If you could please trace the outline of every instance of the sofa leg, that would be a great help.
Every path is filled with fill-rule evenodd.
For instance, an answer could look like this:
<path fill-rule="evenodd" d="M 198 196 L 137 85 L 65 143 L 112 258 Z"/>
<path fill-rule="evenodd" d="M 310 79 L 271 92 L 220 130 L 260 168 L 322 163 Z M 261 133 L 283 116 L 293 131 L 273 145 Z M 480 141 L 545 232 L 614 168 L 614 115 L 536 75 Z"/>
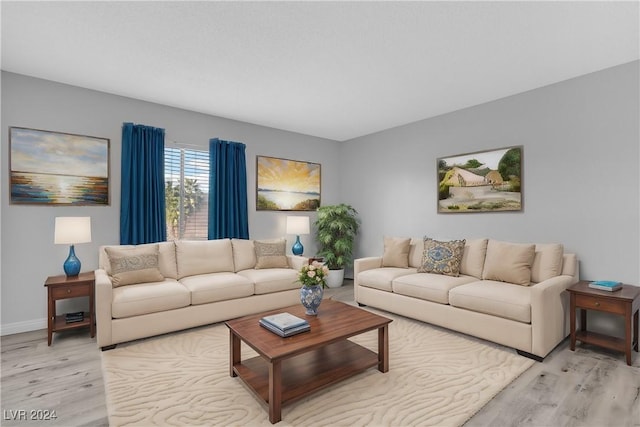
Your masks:
<path fill-rule="evenodd" d="M 361 307 L 365 307 L 368 305 L 363 304 L 359 302 L 358 301 L 358 306 Z"/>
<path fill-rule="evenodd" d="M 544 358 L 521 350 L 516 350 L 519 355 L 532 359 L 538 362 L 543 362 Z"/>
<path fill-rule="evenodd" d="M 116 348 L 117 344 L 112 344 L 114 345 L 110 345 L 101 347 L 101 350 L 104 351 L 112 350 L 112 349 Z"/>

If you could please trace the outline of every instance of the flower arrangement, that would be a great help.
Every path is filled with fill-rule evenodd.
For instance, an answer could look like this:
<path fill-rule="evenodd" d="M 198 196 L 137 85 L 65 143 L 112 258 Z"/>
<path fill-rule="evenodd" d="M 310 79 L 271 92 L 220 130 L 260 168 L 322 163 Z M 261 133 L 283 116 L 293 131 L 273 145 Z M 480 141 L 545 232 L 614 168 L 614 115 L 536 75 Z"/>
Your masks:
<path fill-rule="evenodd" d="M 328 267 L 314 260 L 310 265 L 304 265 L 301 269 L 298 275 L 298 281 L 304 286 L 316 286 L 320 285 L 324 287 L 326 286 L 326 278 L 329 274 L 329 270 Z"/>

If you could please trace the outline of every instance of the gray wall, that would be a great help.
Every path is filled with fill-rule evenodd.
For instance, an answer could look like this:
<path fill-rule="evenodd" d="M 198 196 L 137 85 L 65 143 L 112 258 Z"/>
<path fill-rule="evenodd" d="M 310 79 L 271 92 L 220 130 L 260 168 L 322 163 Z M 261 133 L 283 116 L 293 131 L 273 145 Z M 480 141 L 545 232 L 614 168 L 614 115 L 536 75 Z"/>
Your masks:
<path fill-rule="evenodd" d="M 614 279 L 639 285 L 640 236 L 639 231 L 639 61 L 627 64 L 500 100 L 341 143 L 233 121 L 3 72 L 2 77 L 2 158 L 1 265 L 2 335 L 45 327 L 46 297 L 43 282 L 48 275 L 61 274 L 68 247 L 53 245 L 53 225 L 55 216 L 90 215 L 93 223 L 93 242 L 75 247 L 86 271 L 96 267 L 98 245 L 117 243 L 119 226 L 120 144 L 122 122 L 129 121 L 166 128 L 168 139 L 207 147 L 208 138 L 217 137 L 247 143 L 250 228 L 251 238 L 264 238 L 284 235 L 285 213 L 255 212 L 255 154 L 267 155 L 322 163 L 322 204 L 350 203 L 359 211 L 363 226 L 356 246 L 356 257 L 382 254 L 382 236 L 432 236 L 442 238 L 487 237 L 516 242 L 562 242 L 566 250 L 579 254 L 582 279 Z M 8 126 L 20 126 L 111 138 L 111 205 L 107 207 L 43 207 L 8 205 Z M 436 158 L 511 145 L 524 145 L 524 210 L 518 213 L 436 214 Z M 311 236 L 302 236 L 306 255 L 317 250 Z"/>
<path fill-rule="evenodd" d="M 639 185 L 639 61 L 630 63 L 481 105 L 352 140 L 341 145 L 342 198 L 361 213 L 362 229 L 357 246 L 357 256 L 373 256 L 383 254 L 383 235 L 445 238 L 486 237 L 516 242 L 561 242 L 567 251 L 576 253 L 580 260 L 580 274 L 583 279 L 619 280 L 631 284 L 640 284 Z M 524 148 L 523 182 L 524 210 L 518 213 L 437 214 L 436 158 L 521 144 Z"/>
<path fill-rule="evenodd" d="M 97 254 L 99 245 L 119 243 L 121 128 L 123 122 L 132 122 L 165 128 L 167 139 L 200 146 L 207 151 L 209 139 L 215 137 L 245 143 L 248 170 L 249 218 L 250 237 L 255 238 L 287 237 L 289 248 L 294 240 L 294 236 L 285 236 L 285 212 L 256 212 L 255 207 L 255 174 L 256 154 L 322 163 L 322 204 L 338 203 L 340 176 L 337 142 L 210 116 L 10 73 L 2 72 L 2 157 L 0 173 L 2 177 L 1 252 L 1 318 L 3 335 L 46 327 L 46 294 L 43 284 L 47 276 L 63 274 L 62 265 L 68 253 L 68 245 L 53 245 L 54 217 L 59 216 L 91 216 L 93 240 L 90 244 L 76 245 L 76 253 L 82 263 L 83 272 L 97 268 Z M 8 128 L 11 126 L 32 128 L 110 138 L 110 174 L 111 204 L 107 207 L 58 207 L 9 205 L 8 164 Z M 314 254 L 317 248 L 311 236 L 300 236 L 307 255 Z M 63 310 L 77 307 L 78 302 L 66 301 L 58 306 Z M 315 213 L 299 213 L 295 215 L 309 214 L 313 224 Z"/>

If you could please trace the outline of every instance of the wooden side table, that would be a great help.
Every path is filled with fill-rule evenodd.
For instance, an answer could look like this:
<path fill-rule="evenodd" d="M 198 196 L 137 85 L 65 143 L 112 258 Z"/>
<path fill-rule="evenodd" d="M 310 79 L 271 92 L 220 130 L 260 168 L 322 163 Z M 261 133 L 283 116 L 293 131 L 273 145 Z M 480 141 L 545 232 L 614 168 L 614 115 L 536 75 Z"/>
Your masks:
<path fill-rule="evenodd" d="M 631 365 L 631 352 L 632 348 L 638 353 L 638 339 L 640 296 L 640 287 L 625 284 L 621 290 L 611 292 L 593 289 L 588 286 L 589 281 L 581 281 L 566 289 L 570 294 L 570 349 L 574 352 L 576 340 L 623 352 L 626 356 L 626 364 Z M 624 316 L 625 335 L 624 339 L 586 331 L 587 310 L 594 310 Z M 580 309 L 580 330 L 576 331 L 576 309 Z"/>
<path fill-rule="evenodd" d="M 69 277 L 65 275 L 48 277 L 44 285 L 48 291 L 48 345 L 51 346 L 53 332 L 64 331 L 89 326 L 91 337 L 95 337 L 95 279 L 94 272 L 85 272 L 73 277 Z M 84 314 L 84 318 L 81 322 L 67 323 L 65 319 L 65 315 L 56 315 L 56 301 L 66 299 L 79 297 L 89 297 L 89 312 Z"/>

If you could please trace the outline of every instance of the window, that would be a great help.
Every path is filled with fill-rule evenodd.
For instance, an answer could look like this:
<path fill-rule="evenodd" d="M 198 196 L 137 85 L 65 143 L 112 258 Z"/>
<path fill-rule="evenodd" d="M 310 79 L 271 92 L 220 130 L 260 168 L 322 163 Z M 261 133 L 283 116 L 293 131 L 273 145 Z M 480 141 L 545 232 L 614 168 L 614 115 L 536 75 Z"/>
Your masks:
<path fill-rule="evenodd" d="M 165 188 L 167 231 L 167 240 L 188 239 L 206 240 L 208 236 L 208 203 L 209 181 L 209 153 L 205 151 L 185 148 L 177 146 L 169 148 L 165 146 L 164 159 L 165 165 Z"/>

